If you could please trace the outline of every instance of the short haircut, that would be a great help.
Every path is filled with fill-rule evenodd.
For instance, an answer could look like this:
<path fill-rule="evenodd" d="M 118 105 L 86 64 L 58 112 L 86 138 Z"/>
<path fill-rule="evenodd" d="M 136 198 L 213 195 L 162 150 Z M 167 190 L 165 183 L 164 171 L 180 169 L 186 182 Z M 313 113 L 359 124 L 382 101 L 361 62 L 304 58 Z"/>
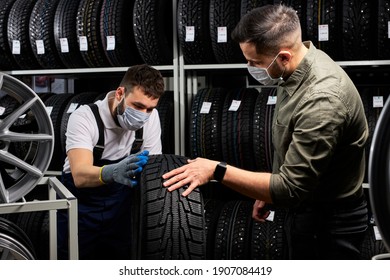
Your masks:
<path fill-rule="evenodd" d="M 260 54 L 271 55 L 275 55 L 282 48 L 293 48 L 298 41 L 301 42 L 301 28 L 299 18 L 296 11 L 292 8 L 284 5 L 266 5 L 251 10 L 245 15 L 241 19 L 231 34 L 233 40 L 239 43 L 253 43 L 256 47 L 256 52 Z"/>
<path fill-rule="evenodd" d="M 140 65 L 135 65 L 130 67 L 126 72 L 119 86 L 125 88 L 125 92 L 126 96 L 129 92 L 131 92 L 134 87 L 139 87 L 144 91 L 147 96 L 154 98 L 159 98 L 164 92 L 164 81 L 162 76 L 160 72 L 154 68 L 145 64 Z"/>

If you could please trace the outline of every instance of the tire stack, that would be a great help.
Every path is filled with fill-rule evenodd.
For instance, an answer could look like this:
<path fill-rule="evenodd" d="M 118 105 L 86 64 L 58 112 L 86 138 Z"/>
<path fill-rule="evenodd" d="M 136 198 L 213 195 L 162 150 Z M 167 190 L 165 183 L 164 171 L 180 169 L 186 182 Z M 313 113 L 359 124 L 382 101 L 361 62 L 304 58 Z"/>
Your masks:
<path fill-rule="evenodd" d="M 173 31 L 172 2 L 157 0 L 142 1 L 130 0 L 55 0 L 51 1 L 43 0 L 8 0 L 0 2 L 0 50 L 0 70 L 53 69 L 94 67 L 119 67 L 145 63 L 152 65 L 168 65 L 173 63 Z"/>

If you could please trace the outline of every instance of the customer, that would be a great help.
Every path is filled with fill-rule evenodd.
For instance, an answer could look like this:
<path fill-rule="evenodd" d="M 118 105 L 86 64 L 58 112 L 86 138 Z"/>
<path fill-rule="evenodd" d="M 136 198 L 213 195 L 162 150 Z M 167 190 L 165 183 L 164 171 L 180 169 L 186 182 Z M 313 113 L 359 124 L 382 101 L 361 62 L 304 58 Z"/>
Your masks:
<path fill-rule="evenodd" d="M 348 76 L 330 57 L 309 42 L 302 42 L 300 23 L 296 11 L 284 5 L 267 5 L 253 10 L 242 18 L 232 33 L 233 39 L 238 42 L 247 61 L 250 74 L 263 85 L 278 85 L 277 100 L 272 128 L 274 151 L 273 173 L 252 172 L 214 161 L 201 158 L 190 160 L 188 164 L 164 174 L 164 185 L 171 191 L 189 185 L 182 195 L 187 196 L 193 189 L 214 179 L 233 189 L 254 199 L 253 218 L 258 221 L 264 221 L 269 212 L 264 209 L 266 204 L 289 208 L 286 219 L 285 230 L 288 243 L 289 255 L 285 258 L 298 259 L 358 259 L 367 224 L 367 207 L 362 188 L 365 166 L 364 148 L 368 135 L 368 128 L 361 99 L 357 90 Z"/>
<path fill-rule="evenodd" d="M 131 205 L 130 196 L 132 187 L 138 187 L 138 176 L 147 162 L 149 154 L 162 154 L 160 119 L 156 107 L 159 99 L 164 91 L 164 82 L 160 72 L 146 65 L 136 65 L 128 69 L 119 86 L 116 90 L 108 92 L 104 100 L 95 102 L 96 106 L 91 104 L 82 106 L 72 113 L 69 119 L 66 135 L 66 147 L 67 155 L 63 170 L 63 184 L 78 198 L 78 221 L 79 259 L 131 259 L 131 228 L 130 211 Z M 58 247 L 59 258 L 68 258 L 68 237 L 66 213 L 62 210 L 58 217 L 59 231 Z M 136 137 L 139 131 L 143 131 L 143 135 Z"/>

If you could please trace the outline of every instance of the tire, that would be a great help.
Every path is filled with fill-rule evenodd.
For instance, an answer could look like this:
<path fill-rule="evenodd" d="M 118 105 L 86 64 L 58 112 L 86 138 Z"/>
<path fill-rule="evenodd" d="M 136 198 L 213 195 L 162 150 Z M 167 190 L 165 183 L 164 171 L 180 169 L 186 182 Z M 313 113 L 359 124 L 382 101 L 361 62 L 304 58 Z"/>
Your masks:
<path fill-rule="evenodd" d="M 209 10 L 210 0 L 178 0 L 178 12 L 177 16 L 178 26 L 178 36 L 180 45 L 182 50 L 185 63 L 190 64 L 215 63 L 216 61 L 212 49 L 210 34 L 209 17 Z M 186 26 L 195 26 L 194 35 L 195 37 L 193 42 L 186 42 Z"/>
<path fill-rule="evenodd" d="M 159 99 L 156 109 L 158 110 L 160 121 L 161 127 L 161 131 L 162 153 L 165 154 L 174 154 L 175 146 L 174 123 L 174 91 L 165 91 L 163 95 Z"/>
<path fill-rule="evenodd" d="M 8 22 L 8 43 L 11 51 L 13 47 L 13 41 L 17 39 L 20 43 L 20 54 L 13 54 L 13 56 L 20 69 L 40 69 L 41 67 L 35 56 L 33 51 L 31 47 L 29 35 L 29 19 L 35 4 L 36 0 L 31 1 L 29 0 L 16 0 L 13 5 L 9 13 Z"/>
<path fill-rule="evenodd" d="M 70 68 L 82 68 L 87 66 L 82 57 L 80 52 L 80 48 L 78 38 L 75 29 L 77 21 L 77 16 L 80 0 L 59 0 L 57 8 L 55 12 L 54 21 L 54 40 L 58 55 L 65 67 Z M 61 43 L 60 39 L 66 38 L 68 44 L 69 52 L 63 52 L 61 48 Z"/>
<path fill-rule="evenodd" d="M 185 157 L 173 155 L 155 155 L 149 157 L 148 164 L 145 166 L 140 179 L 140 187 L 135 189 L 133 205 L 135 208 L 133 211 L 132 223 L 135 227 L 133 237 L 134 248 L 137 248 L 134 258 L 141 259 L 169 259 L 173 260 L 180 259 L 205 259 L 206 255 L 206 240 L 205 229 L 204 208 L 202 196 L 198 189 L 194 190 L 186 198 L 181 195 L 186 187 L 176 190 L 172 192 L 168 192 L 162 185 L 162 174 L 185 164 L 187 159 Z"/>
<path fill-rule="evenodd" d="M 246 63 L 246 59 L 243 55 L 238 43 L 232 40 L 230 34 L 239 21 L 241 14 L 241 0 L 210 0 L 210 33 L 212 45 L 212 49 L 217 62 L 222 64 L 227 63 Z M 226 27 L 227 31 L 227 42 L 218 42 L 218 27 Z"/>
<path fill-rule="evenodd" d="M 80 0 L 77 16 L 76 31 L 77 37 L 85 36 L 87 40 L 87 50 L 80 51 L 83 59 L 87 66 L 92 68 L 97 67 L 107 67 L 111 65 L 105 55 L 105 52 L 103 48 L 101 35 L 100 30 L 100 16 L 103 0 Z"/>
<path fill-rule="evenodd" d="M 55 12 L 56 11 L 59 0 L 37 0 L 32 11 L 30 16 L 29 27 L 30 44 L 34 54 L 38 62 L 43 69 L 64 68 L 64 66 L 58 54 L 56 47 L 54 35 L 54 27 L 53 29 Z M 37 47 L 37 40 L 42 40 L 44 45 L 43 47 L 44 53 L 39 53 Z"/>
<path fill-rule="evenodd" d="M 172 34 L 173 28 L 172 5 L 172 1 L 156 0 L 135 0 L 133 16 L 133 29 L 136 46 L 144 62 L 151 65 L 171 65 L 173 60 L 173 38 Z"/>
<path fill-rule="evenodd" d="M 142 60 L 138 52 L 135 42 L 133 29 L 128 15 L 133 13 L 134 5 L 134 0 L 103 0 L 100 15 L 100 37 L 104 53 L 111 66 L 116 67 L 132 65 L 142 63 Z M 114 36 L 115 44 L 115 48 L 112 50 L 107 50 L 108 41 L 106 36 Z"/>
<path fill-rule="evenodd" d="M 8 16 L 13 5 L 16 0 L 4 0 L 0 5 L 0 70 L 11 70 L 18 69 L 18 65 L 14 59 L 8 42 L 7 33 Z"/>
<path fill-rule="evenodd" d="M 388 222 L 390 219 L 390 191 L 389 170 L 390 166 L 389 157 L 390 130 L 388 129 L 390 121 L 390 99 L 388 99 L 377 122 L 372 140 L 369 161 L 369 167 L 368 172 L 370 188 L 369 196 L 372 210 L 381 235 L 388 251 L 390 251 L 390 226 Z"/>

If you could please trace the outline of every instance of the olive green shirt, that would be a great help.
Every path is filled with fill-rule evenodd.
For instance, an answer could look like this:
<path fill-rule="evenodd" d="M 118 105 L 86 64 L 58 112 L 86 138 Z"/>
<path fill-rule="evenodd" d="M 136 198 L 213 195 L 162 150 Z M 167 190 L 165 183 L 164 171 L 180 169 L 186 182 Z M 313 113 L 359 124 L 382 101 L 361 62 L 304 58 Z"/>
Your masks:
<path fill-rule="evenodd" d="M 289 78 L 279 84 L 274 118 L 272 127 L 274 150 L 273 172 L 270 183 L 270 190 L 273 203 L 278 206 L 296 206 L 303 201 L 314 204 L 319 202 L 332 203 L 338 199 L 350 197 L 361 193 L 365 170 L 365 154 L 364 149 L 368 134 L 368 127 L 363 105 L 358 91 L 344 70 L 322 51 L 318 49 L 310 42 L 303 42 L 309 51 Z"/>

